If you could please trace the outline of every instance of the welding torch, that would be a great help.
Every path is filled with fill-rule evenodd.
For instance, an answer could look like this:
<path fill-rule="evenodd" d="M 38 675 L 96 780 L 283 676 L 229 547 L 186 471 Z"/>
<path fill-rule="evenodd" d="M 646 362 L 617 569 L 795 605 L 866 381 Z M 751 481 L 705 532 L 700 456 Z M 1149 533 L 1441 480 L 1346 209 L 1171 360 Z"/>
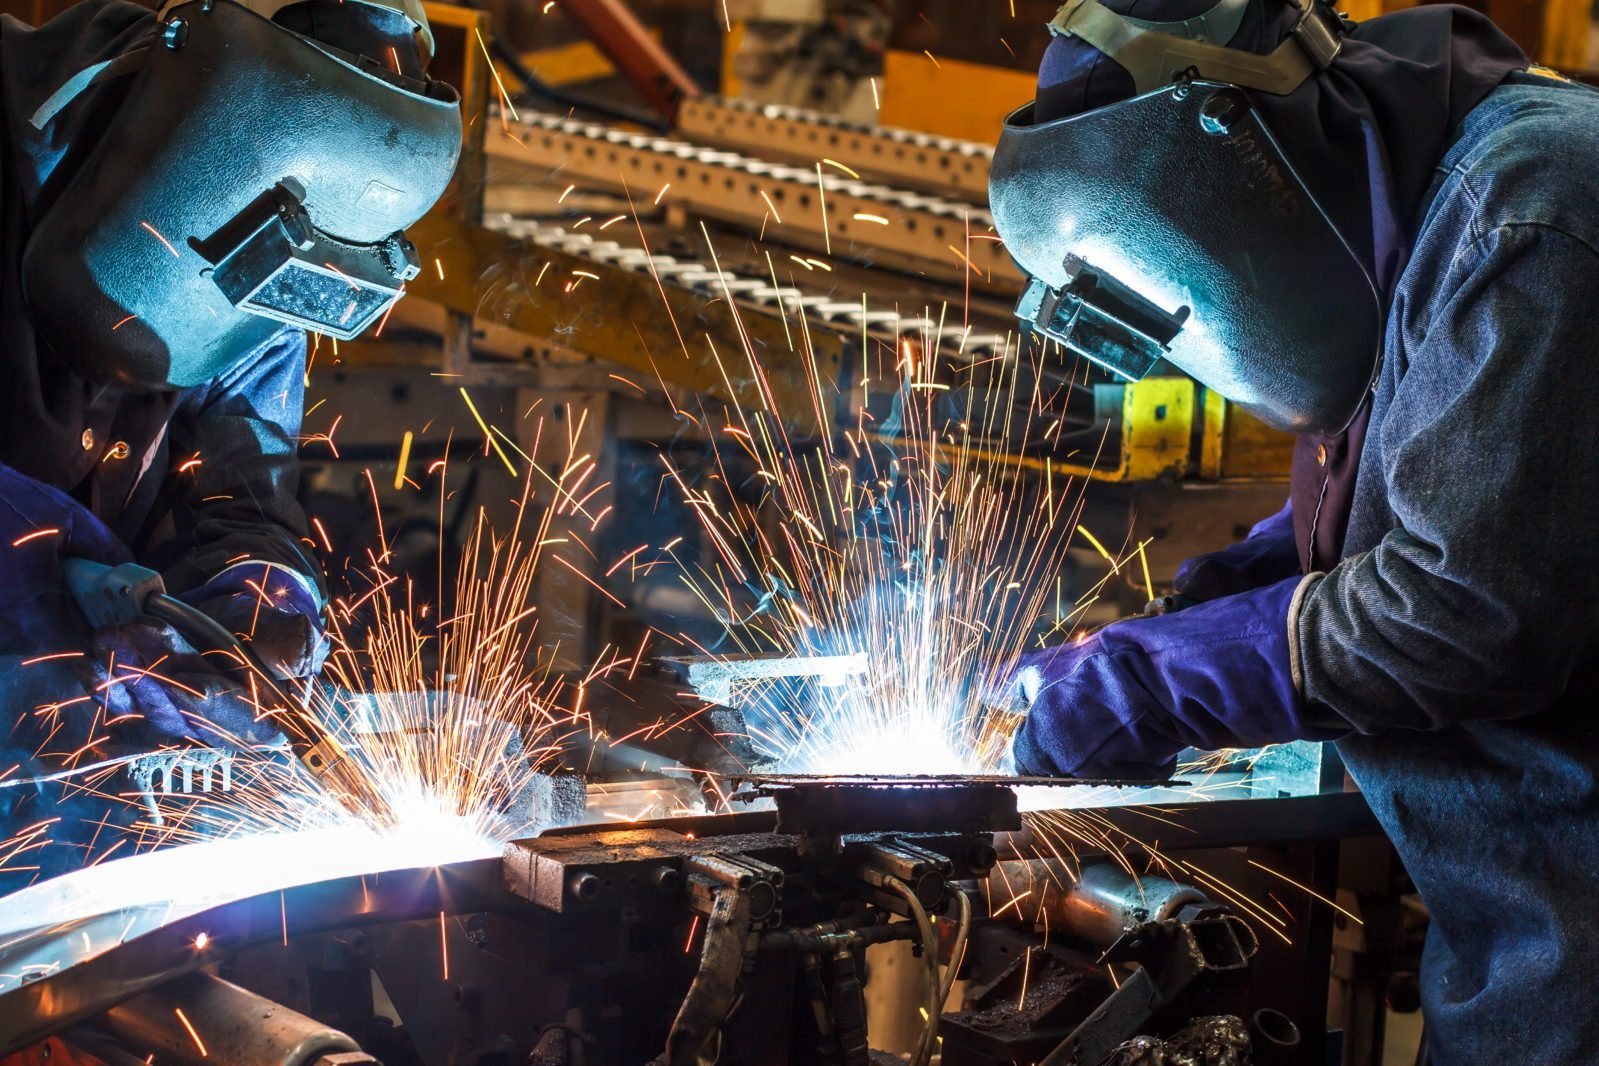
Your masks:
<path fill-rule="evenodd" d="M 344 746 L 306 709 L 304 699 L 294 699 L 279 686 L 274 672 L 242 641 L 226 627 L 192 605 L 167 593 L 159 573 L 131 562 L 113 566 L 82 558 L 66 558 L 61 561 L 68 589 L 92 628 L 125 624 L 144 616 L 169 625 L 201 653 L 222 654 L 235 660 L 236 666 L 221 671 L 257 691 L 262 689 L 283 708 L 275 718 L 284 729 L 292 755 L 317 784 L 332 794 L 352 813 L 359 813 L 356 797 L 364 793 L 362 774 Z"/>

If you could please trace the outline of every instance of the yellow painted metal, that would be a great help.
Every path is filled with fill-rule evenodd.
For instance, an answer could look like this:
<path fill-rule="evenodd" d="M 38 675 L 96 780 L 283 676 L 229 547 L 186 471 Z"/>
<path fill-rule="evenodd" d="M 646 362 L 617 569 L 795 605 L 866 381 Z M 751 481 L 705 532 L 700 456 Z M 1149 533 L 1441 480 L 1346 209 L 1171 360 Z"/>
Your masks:
<path fill-rule="evenodd" d="M 844 338 L 823 328 L 809 331 L 810 355 L 795 346 L 799 330 L 786 330 L 775 315 L 739 314 L 724 300 L 710 300 L 691 290 L 660 286 L 652 277 L 530 244 L 480 225 L 489 73 L 475 35 L 487 30 L 487 15 L 463 7 L 427 5 L 441 45 L 448 40 L 457 61 L 468 131 L 457 181 L 435 209 L 410 231 L 428 268 L 408 286 L 409 298 L 442 309 L 446 335 L 459 332 L 464 349 L 475 325 L 524 335 L 570 352 L 589 353 L 674 389 L 777 412 L 799 432 L 816 429 L 818 416 L 832 420 L 854 374 L 854 350 Z M 1240 411 L 1227 409 L 1187 378 L 1152 378 L 1123 386 L 1116 462 L 1097 465 L 1049 462 L 1053 473 L 1115 482 L 1191 475 L 1224 478 L 1283 477 L 1287 471 L 1293 441 Z M 387 342 L 370 340 L 344 348 L 351 361 L 383 362 Z M 1044 470 L 1044 460 L 1019 456 L 1010 459 L 1018 468 Z M 745 339 L 761 356 L 758 370 L 743 352 Z M 1198 456 L 1193 455 L 1195 418 L 1202 419 Z"/>
<path fill-rule="evenodd" d="M 1033 98 L 1036 86 L 1035 74 L 911 52 L 889 50 L 886 54 L 878 120 L 886 124 L 994 145 L 997 140 L 1004 115 Z"/>
<path fill-rule="evenodd" d="M 569 44 L 539 49 L 522 53 L 519 57 L 523 64 L 547 84 L 555 86 L 571 85 L 615 75 L 615 67 L 593 43 L 586 41 L 578 41 Z M 502 75 L 510 86 L 513 82 L 512 74 L 502 70 Z M 651 30 L 651 36 L 658 40 L 660 32 Z"/>
<path fill-rule="evenodd" d="M 728 24 L 722 47 L 721 76 L 720 92 L 731 99 L 743 96 L 743 85 L 736 68 L 735 58 L 743 45 L 746 32 L 746 25 L 744 19 L 734 19 Z"/>
<path fill-rule="evenodd" d="M 1599 61 L 1592 48 L 1594 33 L 1594 13 L 1590 0 L 1548 0 L 1544 12 L 1544 28 L 1541 61 L 1550 66 L 1564 71 L 1583 72 L 1594 70 Z"/>
<path fill-rule="evenodd" d="M 1226 400 L 1212 390 L 1199 388 L 1199 402 L 1201 409 L 1201 434 L 1198 472 L 1201 479 L 1212 480 L 1220 478 L 1222 468 L 1224 435 L 1228 412 Z"/>
<path fill-rule="evenodd" d="M 447 78 L 462 94 L 463 146 L 453 185 L 433 211 L 455 214 L 475 222 L 481 219 L 485 170 L 482 131 L 487 119 L 488 85 L 490 74 L 485 45 L 492 28 L 488 12 L 467 7 L 429 2 L 423 5 L 437 42 L 435 68 L 443 68 L 435 75 Z M 419 249 L 426 259 L 426 247 L 419 245 Z"/>
<path fill-rule="evenodd" d="M 407 302 L 442 308 L 443 369 L 470 377 L 472 332 L 487 327 L 535 338 L 544 346 L 587 354 L 628 369 L 645 382 L 660 381 L 680 393 L 694 392 L 756 410 L 770 409 L 802 433 L 835 413 L 830 409 L 854 374 L 850 343 L 831 331 L 787 329 L 777 316 L 755 313 L 740 315 L 727 302 L 687 289 L 660 285 L 655 278 L 528 243 L 481 226 L 488 68 L 476 35 L 487 31 L 487 15 L 465 7 L 426 5 L 440 43 L 440 56 L 462 89 L 466 139 L 456 180 L 430 213 L 409 230 L 425 268 L 407 287 Z M 371 365 L 416 364 L 414 345 L 394 352 L 380 336 L 345 346 L 346 359 Z M 482 367 L 489 376 L 510 377 L 516 366 L 499 363 Z M 745 342 L 762 355 L 757 371 L 745 353 Z"/>
<path fill-rule="evenodd" d="M 1222 437 L 1222 456 L 1220 476 L 1224 479 L 1281 479 L 1289 476 L 1295 440 L 1294 436 L 1272 428 L 1234 405 L 1229 405 Z"/>
<path fill-rule="evenodd" d="M 1384 13 L 1384 5 L 1383 0 L 1344 0 L 1339 6 L 1340 12 L 1357 22 L 1365 21 L 1379 16 Z"/>
<path fill-rule="evenodd" d="M 1180 377 L 1156 377 L 1125 385 L 1123 401 L 1122 480 L 1151 480 L 1162 477 L 1181 477 L 1188 470 L 1197 387 L 1191 379 Z"/>

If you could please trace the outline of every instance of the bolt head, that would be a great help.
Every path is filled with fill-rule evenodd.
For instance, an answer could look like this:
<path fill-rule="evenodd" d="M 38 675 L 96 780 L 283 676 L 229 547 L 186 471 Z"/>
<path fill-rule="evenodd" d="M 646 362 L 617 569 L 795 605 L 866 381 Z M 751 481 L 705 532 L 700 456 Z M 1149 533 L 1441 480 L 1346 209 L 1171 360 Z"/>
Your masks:
<path fill-rule="evenodd" d="M 1232 127 L 1246 115 L 1250 109 L 1249 101 L 1240 90 L 1228 88 L 1213 93 L 1201 107 L 1199 120 L 1202 128 L 1208 134 L 1219 136 L 1229 133 Z"/>

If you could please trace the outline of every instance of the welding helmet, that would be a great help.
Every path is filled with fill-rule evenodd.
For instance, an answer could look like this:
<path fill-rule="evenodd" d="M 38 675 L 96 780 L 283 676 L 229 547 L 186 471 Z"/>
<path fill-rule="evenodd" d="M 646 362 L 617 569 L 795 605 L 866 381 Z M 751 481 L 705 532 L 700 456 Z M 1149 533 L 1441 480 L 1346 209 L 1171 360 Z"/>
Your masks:
<path fill-rule="evenodd" d="M 422 73 L 433 43 L 418 0 L 355 0 L 286 4 L 276 0 L 186 0 L 165 6 L 146 44 L 81 73 L 44 102 L 31 120 L 41 131 L 84 90 L 116 79 L 127 87 L 108 127 L 30 234 L 21 267 L 30 322 L 50 352 L 90 380 L 116 380 L 135 387 L 189 387 L 212 379 L 288 323 L 338 338 L 353 338 L 379 318 L 418 270 L 418 255 L 403 232 L 438 199 L 452 175 L 462 141 L 458 93 Z"/>
<path fill-rule="evenodd" d="M 1070 0 L 1049 24 L 1054 35 L 1078 37 L 1131 74 L 1132 97 L 1051 121 L 1036 122 L 1032 103 L 1008 116 L 991 167 L 990 196 L 996 230 L 1029 279 L 1016 311 L 1026 325 L 1127 380 L 1138 380 L 1163 359 L 1275 427 L 1296 433 L 1340 431 L 1356 412 L 1376 373 L 1381 341 L 1381 305 L 1369 271 L 1302 181 L 1252 101 L 1251 93 L 1291 94 L 1335 60 L 1341 49 L 1341 22 L 1321 0 L 1264 0 L 1297 7 L 1291 31 L 1266 55 L 1228 47 L 1248 0 L 1223 0 L 1200 16 L 1173 23 L 1127 18 L 1095 0 Z"/>

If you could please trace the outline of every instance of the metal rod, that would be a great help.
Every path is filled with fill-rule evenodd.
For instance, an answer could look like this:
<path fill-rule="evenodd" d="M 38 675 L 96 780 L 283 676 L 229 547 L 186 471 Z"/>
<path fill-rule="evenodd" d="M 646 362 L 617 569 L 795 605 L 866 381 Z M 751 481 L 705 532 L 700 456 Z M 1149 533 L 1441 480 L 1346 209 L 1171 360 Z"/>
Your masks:
<path fill-rule="evenodd" d="M 95 1023 L 122 1042 L 169 1063 L 197 1066 L 225 1063 L 229 1066 L 313 1066 L 326 1056 L 359 1053 L 361 1049 L 351 1037 L 284 1006 L 210 974 L 195 973 L 175 979 L 111 1009 Z M 369 1057 L 341 1058 L 342 1065 L 376 1061 Z"/>

